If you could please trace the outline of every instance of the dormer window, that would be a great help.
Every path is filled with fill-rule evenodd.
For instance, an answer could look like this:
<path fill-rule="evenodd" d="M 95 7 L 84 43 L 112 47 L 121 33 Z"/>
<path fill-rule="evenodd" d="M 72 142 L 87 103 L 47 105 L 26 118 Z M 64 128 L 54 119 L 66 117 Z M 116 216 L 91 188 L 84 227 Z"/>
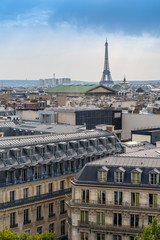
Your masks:
<path fill-rule="evenodd" d="M 141 183 L 141 178 L 142 170 L 138 168 L 134 169 L 131 173 L 131 180 L 133 184 L 137 184 Z"/>
<path fill-rule="evenodd" d="M 60 142 L 58 145 L 60 150 L 64 151 L 65 153 L 67 150 L 67 143 L 65 142 Z"/>
<path fill-rule="evenodd" d="M 30 147 L 25 147 L 24 150 L 28 157 L 32 156 L 33 154 L 33 149 L 29 146 Z"/>
<path fill-rule="evenodd" d="M 56 151 L 56 145 L 53 143 L 49 143 L 47 146 L 49 150 L 53 153 L 57 152 Z"/>
<path fill-rule="evenodd" d="M 77 152 L 78 150 L 78 142 L 76 141 L 70 141 L 69 144 L 71 147 L 72 148 Z"/>
<path fill-rule="evenodd" d="M 122 183 L 124 181 L 124 177 L 125 169 L 121 167 L 119 167 L 114 173 L 114 179 L 116 183 Z"/>
<path fill-rule="evenodd" d="M 102 183 L 105 183 L 107 181 L 107 177 L 109 169 L 105 166 L 103 166 L 100 170 L 99 168 L 98 175 L 98 181 Z"/>
<path fill-rule="evenodd" d="M 37 145 L 36 147 L 37 151 L 41 154 L 40 155 L 44 156 L 45 151 L 45 147 L 42 145 Z"/>
<path fill-rule="evenodd" d="M 160 171 L 159 170 L 155 168 L 155 169 L 152 170 L 149 174 L 149 183 L 153 185 L 159 184 L 159 175 Z"/>
<path fill-rule="evenodd" d="M 19 160 L 21 158 L 22 154 L 22 153 L 21 149 L 16 148 L 12 148 L 14 149 L 11 149 L 11 151 L 16 159 Z"/>
<path fill-rule="evenodd" d="M 0 153 L 0 159 L 4 160 L 7 159 L 7 152 L 3 150 L 1 150 Z"/>

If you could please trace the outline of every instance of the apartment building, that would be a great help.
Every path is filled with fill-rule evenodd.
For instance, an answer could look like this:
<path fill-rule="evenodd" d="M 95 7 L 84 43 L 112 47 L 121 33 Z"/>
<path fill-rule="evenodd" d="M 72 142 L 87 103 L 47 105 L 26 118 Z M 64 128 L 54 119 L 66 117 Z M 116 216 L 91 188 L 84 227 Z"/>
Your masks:
<path fill-rule="evenodd" d="M 29 234 L 45 232 L 46 230 L 51 231 L 55 231 L 57 239 L 66 239 L 67 235 L 67 226 L 66 222 L 67 218 L 67 213 L 65 203 L 66 199 L 71 198 L 71 180 L 80 169 L 88 162 L 93 161 L 102 157 L 113 154 L 123 152 L 123 148 L 116 137 L 112 133 L 105 131 L 85 131 L 74 133 L 58 134 L 60 135 L 51 134 L 20 136 L 15 136 L 5 137 L 0 139 L 0 230 L 3 230 L 7 226 L 20 234 L 27 231 Z"/>
<path fill-rule="evenodd" d="M 136 235 L 140 235 L 143 227 L 151 223 L 154 217 L 156 216 L 160 219 L 159 209 L 160 211 L 160 184 L 159 180 L 160 172 L 160 163 L 158 154 L 157 152 L 157 157 L 145 157 L 147 151 L 144 151 L 144 156 L 139 157 L 126 155 L 108 157 L 101 160 L 86 164 L 85 166 L 72 181 L 72 200 L 67 202 L 68 212 L 69 240 L 134 240 Z"/>

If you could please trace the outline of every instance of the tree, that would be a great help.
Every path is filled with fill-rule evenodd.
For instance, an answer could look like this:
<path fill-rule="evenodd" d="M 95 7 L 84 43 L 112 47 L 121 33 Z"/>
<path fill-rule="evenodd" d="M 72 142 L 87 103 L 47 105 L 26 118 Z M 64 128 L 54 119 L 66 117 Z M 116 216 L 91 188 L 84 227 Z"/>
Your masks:
<path fill-rule="evenodd" d="M 157 217 L 156 216 L 153 220 L 152 224 L 148 225 L 149 226 L 144 227 L 142 233 L 140 237 L 138 237 L 137 235 L 136 240 L 160 240 L 160 222 L 159 222 Z"/>
<path fill-rule="evenodd" d="M 56 240 L 56 236 L 54 232 L 48 233 L 47 231 L 41 234 L 34 234 L 31 236 L 30 237 L 28 233 L 24 233 L 20 235 L 19 235 L 11 229 L 8 229 L 7 227 L 2 231 L 0 231 L 0 240 Z"/>

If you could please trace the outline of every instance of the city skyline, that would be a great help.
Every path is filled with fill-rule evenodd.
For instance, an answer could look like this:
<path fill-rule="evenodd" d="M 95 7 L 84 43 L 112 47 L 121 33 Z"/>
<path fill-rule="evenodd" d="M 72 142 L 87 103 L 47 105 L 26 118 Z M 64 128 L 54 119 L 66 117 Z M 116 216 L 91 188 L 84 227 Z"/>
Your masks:
<path fill-rule="evenodd" d="M 1 68 L 0 79 L 36 79 L 52 77 L 54 72 L 58 78 L 64 77 L 68 77 L 73 80 L 77 80 L 93 82 L 99 82 L 102 74 L 104 62 L 104 47 L 106 36 L 108 41 L 109 61 L 111 74 L 114 81 L 118 80 L 122 80 L 125 74 L 127 80 L 160 80 L 159 68 L 160 56 L 160 16 L 159 18 L 160 2 L 157 0 L 141 0 L 141 3 L 137 0 L 132 1 L 122 0 L 92 0 L 84 1 L 62 0 L 58 1 L 44 0 L 22 0 L 1 0 L 0 7 L 0 25 L 1 29 L 0 36 L 0 49 L 1 53 L 0 64 Z"/>

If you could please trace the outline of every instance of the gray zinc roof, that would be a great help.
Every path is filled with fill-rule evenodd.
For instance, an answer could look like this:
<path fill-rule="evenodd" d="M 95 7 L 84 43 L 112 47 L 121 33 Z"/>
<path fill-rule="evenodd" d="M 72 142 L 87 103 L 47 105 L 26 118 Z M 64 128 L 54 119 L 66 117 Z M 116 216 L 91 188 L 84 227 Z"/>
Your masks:
<path fill-rule="evenodd" d="M 54 142 L 61 142 L 69 140 L 87 138 L 91 138 L 101 136 L 112 135 L 112 134 L 106 131 L 90 130 L 91 131 L 86 131 L 75 133 L 54 135 L 52 134 L 35 135 L 29 136 L 11 137 L 10 138 L 6 137 L 0 139 L 0 149 L 8 148 L 12 148 L 17 147 L 34 145 L 41 144 L 49 143 Z"/>

